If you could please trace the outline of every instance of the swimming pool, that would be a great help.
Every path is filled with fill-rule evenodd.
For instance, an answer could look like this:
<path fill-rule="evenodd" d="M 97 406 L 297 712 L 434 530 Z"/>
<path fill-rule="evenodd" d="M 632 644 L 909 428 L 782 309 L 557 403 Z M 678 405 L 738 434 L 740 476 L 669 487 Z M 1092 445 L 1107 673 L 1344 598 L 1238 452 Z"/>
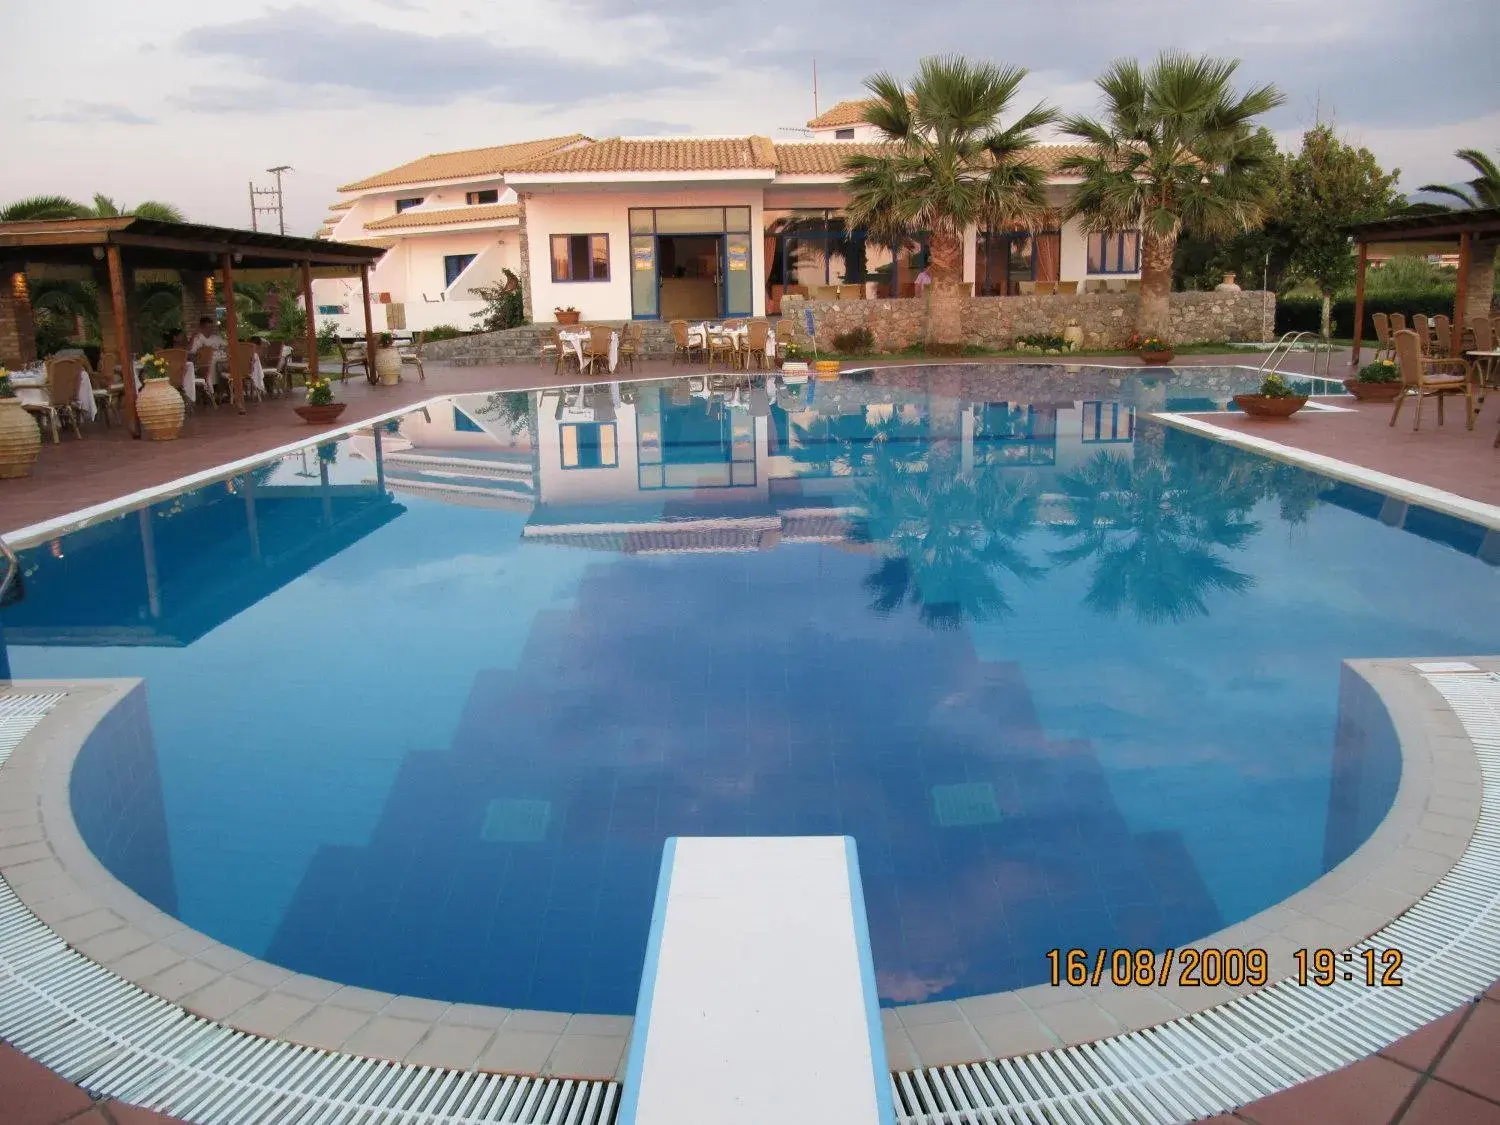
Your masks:
<path fill-rule="evenodd" d="M 72 788 L 80 829 L 107 867 L 153 902 L 220 941 L 298 971 L 386 991 L 505 1006 L 622 1013 L 633 1008 L 662 839 L 671 834 L 849 833 L 859 841 L 879 990 L 887 1004 L 945 998 L 1040 983 L 1050 948 L 1181 944 L 1244 918 L 1300 889 L 1353 850 L 1385 814 L 1400 774 L 1389 732 L 1339 721 L 1341 659 L 1494 651 L 1500 593 L 1474 527 L 1153 423 L 1146 410 L 1214 408 L 1254 373 L 1209 370 L 1147 373 L 1038 367 L 883 371 L 833 382 L 711 391 L 684 380 L 575 392 L 464 397 L 405 418 L 394 433 L 353 435 L 25 550 L 26 600 L 0 612 L 8 659 L 16 677 L 145 676 L 154 746 L 79 757 Z"/>

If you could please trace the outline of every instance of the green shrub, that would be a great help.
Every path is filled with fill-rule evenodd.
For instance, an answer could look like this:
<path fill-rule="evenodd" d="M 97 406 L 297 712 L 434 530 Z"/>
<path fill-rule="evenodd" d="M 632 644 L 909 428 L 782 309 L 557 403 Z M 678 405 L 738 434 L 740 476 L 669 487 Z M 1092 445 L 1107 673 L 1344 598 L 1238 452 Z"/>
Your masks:
<path fill-rule="evenodd" d="M 839 352 L 846 354 L 868 354 L 874 350 L 875 342 L 873 334 L 869 328 L 861 326 L 844 333 L 833 336 L 832 342 L 834 349 Z"/>
<path fill-rule="evenodd" d="M 459 338 L 469 334 L 465 331 L 455 326 L 443 324 L 435 326 L 422 332 L 424 341 L 431 342 Z"/>
<path fill-rule="evenodd" d="M 1019 336 L 1015 338 L 1015 344 L 1018 349 L 1038 349 L 1043 351 L 1056 350 L 1060 351 L 1066 349 L 1066 342 L 1062 336 L 1054 334 L 1039 333 Z"/>
<path fill-rule="evenodd" d="M 1365 340 L 1375 340 L 1372 316 L 1374 312 L 1402 313 L 1410 320 L 1411 316 L 1419 313 L 1430 317 L 1440 314 L 1452 315 L 1454 300 L 1453 291 L 1427 290 L 1414 292 L 1368 295 L 1365 304 L 1365 322 L 1362 335 Z M 1321 299 L 1314 297 L 1289 296 L 1278 298 L 1275 317 L 1275 331 L 1278 336 L 1289 331 L 1319 332 L 1321 325 Z M 1353 297 L 1338 297 L 1332 303 L 1332 332 L 1335 337 L 1348 338 L 1353 336 Z"/>
<path fill-rule="evenodd" d="M 1263 396 L 1271 398 L 1295 397 L 1298 393 L 1280 374 L 1272 373 L 1264 379 L 1259 389 L 1259 393 Z"/>
<path fill-rule="evenodd" d="M 337 353 L 339 336 L 337 323 L 330 320 L 322 323 L 316 334 L 319 355 L 331 355 Z"/>
<path fill-rule="evenodd" d="M 1397 364 L 1389 360 L 1377 360 L 1360 368 L 1357 378 L 1360 383 L 1394 383 L 1400 381 L 1400 372 Z"/>
<path fill-rule="evenodd" d="M 469 291 L 487 303 L 484 309 L 471 314 L 479 322 L 478 331 L 493 332 L 520 326 L 526 323 L 523 295 L 520 280 L 516 274 L 507 268 L 504 272 L 506 281 L 473 288 Z"/>

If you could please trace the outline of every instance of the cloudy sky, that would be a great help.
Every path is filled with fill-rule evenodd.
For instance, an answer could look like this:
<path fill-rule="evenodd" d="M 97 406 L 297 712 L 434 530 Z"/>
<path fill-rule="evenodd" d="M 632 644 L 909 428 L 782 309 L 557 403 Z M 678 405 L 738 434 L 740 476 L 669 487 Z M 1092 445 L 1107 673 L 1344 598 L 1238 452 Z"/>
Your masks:
<path fill-rule="evenodd" d="M 507 5 L 468 0 L 330 0 L 206 5 L 196 0 L 79 0 L 59 6 L 0 0 L 0 42 L 6 45 L 7 104 L 0 118 L 0 201 L 40 192 L 170 200 L 201 221 L 248 226 L 248 180 L 269 181 L 264 168 L 287 163 L 287 230 L 311 234 L 336 186 L 423 154 L 577 131 L 596 136 L 756 132 L 789 141 L 812 112 L 811 64 L 817 61 L 821 107 L 860 93 L 860 79 L 879 68 L 906 74 L 921 54 L 956 51 L 1029 67 L 1025 96 L 1084 111 L 1094 104 L 1093 77 L 1112 57 L 1173 47 L 1238 56 L 1245 83 L 1276 82 L 1289 100 L 1267 123 L 1290 141 L 1320 116 L 1400 170 L 1403 188 L 1464 178 L 1454 148 L 1500 149 L 1500 90 L 1495 51 L 1500 41 L 1500 5 L 1491 0 L 1315 0 L 1050 0 L 1046 3 L 986 0 L 825 0 L 809 5 L 764 5 L 743 0 L 531 0 Z"/>

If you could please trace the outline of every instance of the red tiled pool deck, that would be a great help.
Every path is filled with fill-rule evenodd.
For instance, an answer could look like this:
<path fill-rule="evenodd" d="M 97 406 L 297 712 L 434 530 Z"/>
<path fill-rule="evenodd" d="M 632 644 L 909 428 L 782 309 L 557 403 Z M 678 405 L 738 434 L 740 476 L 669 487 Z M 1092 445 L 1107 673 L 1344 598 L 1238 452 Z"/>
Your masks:
<path fill-rule="evenodd" d="M 1266 1098 L 1211 1120 L 1271 1125 L 1500 1125 L 1500 987 L 1497 983 L 1487 994 L 1359 1063 Z M 165 443 L 132 441 L 119 429 L 91 428 L 83 441 L 66 437 L 58 447 L 47 443 L 29 479 L 0 481 L 0 534 L 286 444 L 317 430 L 300 424 L 286 399 L 252 405 L 243 418 L 226 409 L 198 412 L 190 417 L 179 440 Z M 1394 429 L 1389 426 L 1390 406 L 1361 405 L 1347 412 L 1305 412 L 1283 422 L 1255 422 L 1238 415 L 1214 415 L 1213 423 L 1435 487 L 1481 502 L 1500 505 L 1500 449 L 1491 448 L 1500 419 L 1500 394 L 1491 393 L 1473 432 L 1465 429 L 1461 408 L 1450 409 L 1446 425 L 1439 427 L 1431 404 L 1424 413 L 1423 430 L 1413 433 L 1408 411 Z M 112 1100 L 98 1101 L 7 1044 L 0 1043 L 0 1125 L 139 1125 L 176 1120 Z M 339 425 L 350 424 L 438 395 L 578 383 L 577 376 L 554 380 L 549 370 L 535 366 L 459 367 L 428 363 L 428 379 L 383 389 L 355 379 L 340 387 L 340 397 L 349 404 Z M 626 378 L 684 374 L 684 369 L 653 360 Z M 1259 357 L 1239 355 L 1185 357 L 1192 364 L 1258 363 Z M 1288 367 L 1306 370 L 1306 360 L 1298 356 Z"/>

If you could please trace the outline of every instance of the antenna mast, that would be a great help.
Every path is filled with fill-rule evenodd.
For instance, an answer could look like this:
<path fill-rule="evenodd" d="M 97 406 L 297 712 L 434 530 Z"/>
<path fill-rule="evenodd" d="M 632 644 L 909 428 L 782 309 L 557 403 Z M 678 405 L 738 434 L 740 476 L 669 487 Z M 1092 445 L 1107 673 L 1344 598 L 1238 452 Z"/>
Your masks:
<path fill-rule="evenodd" d="M 280 165 L 266 170 L 276 176 L 276 187 L 261 189 L 255 187 L 254 182 L 250 180 L 250 195 L 252 230 L 258 230 L 258 216 L 263 213 L 276 215 L 279 233 L 285 235 L 284 208 L 282 185 L 282 173 L 293 170 L 289 165 Z M 273 197 L 275 202 L 262 204 L 257 200 L 263 197 Z"/>
<path fill-rule="evenodd" d="M 812 88 L 814 108 L 813 116 L 816 118 L 819 114 L 818 101 L 818 85 L 816 59 L 814 58 L 812 62 Z"/>

